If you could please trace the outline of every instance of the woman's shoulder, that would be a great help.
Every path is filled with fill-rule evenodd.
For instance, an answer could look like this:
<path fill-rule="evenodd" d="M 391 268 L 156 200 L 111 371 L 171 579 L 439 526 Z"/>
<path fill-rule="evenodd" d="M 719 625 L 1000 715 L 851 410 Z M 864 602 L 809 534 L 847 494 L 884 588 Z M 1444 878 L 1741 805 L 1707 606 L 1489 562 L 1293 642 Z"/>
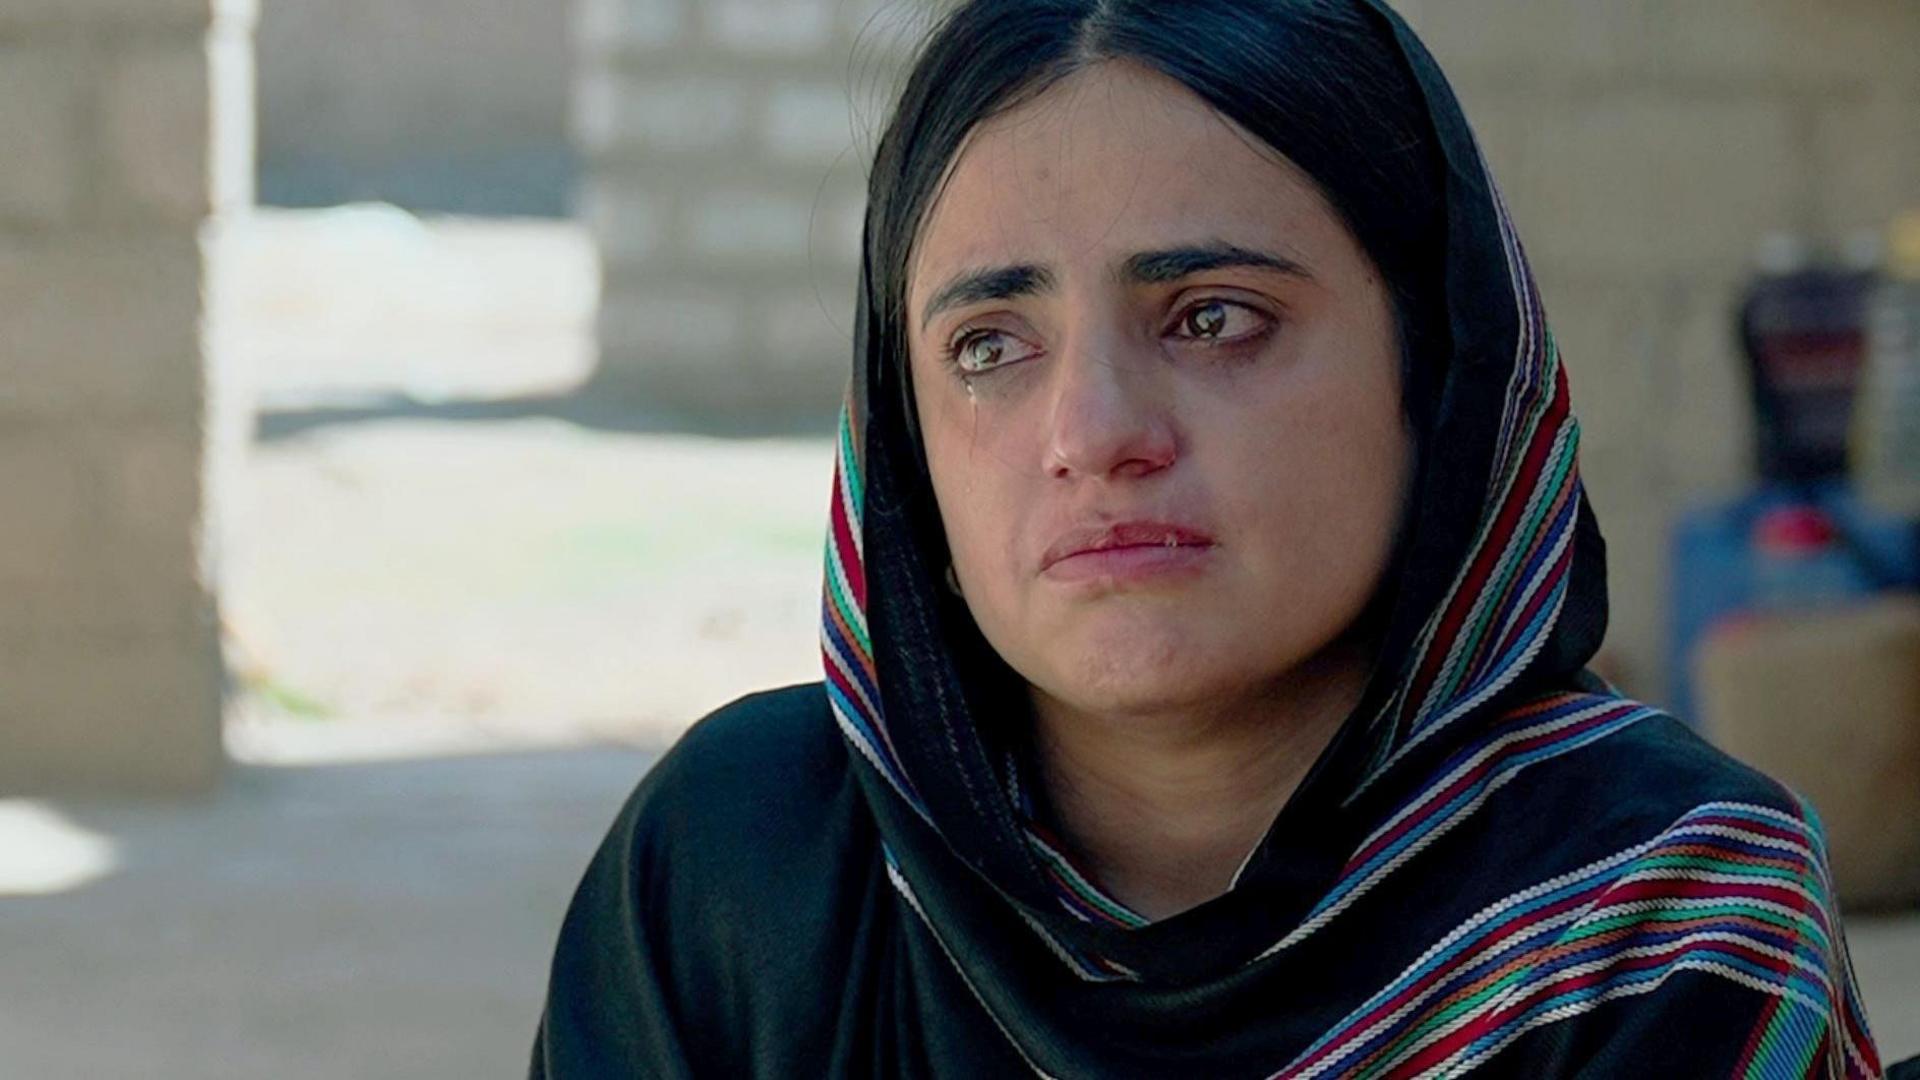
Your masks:
<path fill-rule="evenodd" d="M 750 693 L 717 708 L 693 723 L 641 777 L 621 814 L 638 844 L 663 845 L 657 854 L 678 860 L 719 854 L 715 848 L 752 848 L 765 864 L 787 846 L 818 847 L 858 799 L 845 745 L 830 712 L 823 683 L 815 682 Z"/>
<path fill-rule="evenodd" d="M 1617 785 L 1623 772 L 1634 779 L 1629 788 L 1648 802 L 1684 809 L 1699 803 L 1746 803 L 1785 813 L 1799 814 L 1804 808 L 1796 795 L 1778 780 L 1719 749 L 1691 725 L 1660 708 L 1627 698 L 1618 698 L 1616 708 L 1633 708 L 1642 715 L 1613 738 L 1604 741 L 1598 761 L 1620 771 L 1612 778 Z"/>
<path fill-rule="evenodd" d="M 1587 694 L 1562 699 L 1555 709 L 1513 732 L 1512 783 L 1503 807 L 1507 816 L 1536 817 L 1577 827 L 1586 844 L 1640 840 L 1694 830 L 1702 823 L 1736 818 L 1787 836 L 1811 858 L 1823 858 L 1824 838 L 1812 807 L 1784 783 L 1720 750 L 1691 726 L 1658 707 L 1617 694 Z"/>
<path fill-rule="evenodd" d="M 847 764 L 844 742 L 831 715 L 823 682 L 815 681 L 745 694 L 699 717 L 664 753 L 651 771 L 669 784 L 738 785 L 761 786 L 771 774 L 781 775 L 786 793 L 798 799 L 824 782 L 838 782 Z"/>
<path fill-rule="evenodd" d="M 745 1075 L 744 1054 L 769 1043 L 817 1050 L 813 1041 L 832 1032 L 817 1025 L 817 979 L 844 976 L 856 961 L 858 937 L 847 922 L 879 872 L 872 828 L 820 683 L 749 694 L 698 719 L 640 778 L 613 821 L 575 891 L 556 943 L 548 1001 L 535 1050 L 535 1075 Z"/>

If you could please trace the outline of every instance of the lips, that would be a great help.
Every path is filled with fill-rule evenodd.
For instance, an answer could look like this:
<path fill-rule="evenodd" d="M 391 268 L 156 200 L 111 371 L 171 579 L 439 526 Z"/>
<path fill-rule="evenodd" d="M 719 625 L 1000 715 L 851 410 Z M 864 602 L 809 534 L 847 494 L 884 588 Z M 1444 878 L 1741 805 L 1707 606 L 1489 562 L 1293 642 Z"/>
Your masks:
<path fill-rule="evenodd" d="M 1078 528 L 1066 533 L 1048 548 L 1042 559 L 1042 571 L 1065 559 L 1082 553 L 1129 547 L 1196 547 L 1211 546 L 1214 542 L 1211 536 L 1195 528 L 1171 522 L 1155 521 L 1130 521 Z"/>

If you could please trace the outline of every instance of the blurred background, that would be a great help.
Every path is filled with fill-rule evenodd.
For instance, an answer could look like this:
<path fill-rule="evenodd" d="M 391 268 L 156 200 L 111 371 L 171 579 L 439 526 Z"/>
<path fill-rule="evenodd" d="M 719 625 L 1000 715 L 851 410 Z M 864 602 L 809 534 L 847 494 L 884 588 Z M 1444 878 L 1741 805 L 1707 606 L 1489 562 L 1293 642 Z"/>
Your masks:
<path fill-rule="evenodd" d="M 745 691 L 817 678 L 816 617 L 833 414 L 846 381 L 864 166 L 897 76 L 938 0 L 0 0 L 0 336 L 0 744 L 0 1062 L 20 1077 L 464 1077 L 521 1075 L 562 910 L 593 846 L 647 764 L 694 718 Z M 1813 797 L 1825 818 L 1869 1017 L 1889 1059 L 1920 1052 L 1920 613 L 1914 598 L 1920 490 L 1920 223 L 1920 65 L 1920 7 L 1907 0 L 1402 0 L 1460 92 L 1534 259 L 1583 425 L 1582 465 L 1610 547 L 1613 628 L 1597 668 Z"/>

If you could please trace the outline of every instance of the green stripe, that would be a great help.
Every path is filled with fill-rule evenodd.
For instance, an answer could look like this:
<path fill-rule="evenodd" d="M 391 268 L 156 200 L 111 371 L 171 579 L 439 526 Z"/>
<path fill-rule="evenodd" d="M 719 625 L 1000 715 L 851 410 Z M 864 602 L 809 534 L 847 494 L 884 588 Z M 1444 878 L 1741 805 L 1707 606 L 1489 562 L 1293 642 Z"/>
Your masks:
<path fill-rule="evenodd" d="M 857 642 L 868 656 L 872 656 L 872 647 L 862 619 L 855 617 L 855 609 L 850 602 L 850 598 L 844 595 L 839 584 L 839 576 L 833 573 L 833 567 L 829 565 L 826 575 L 828 591 L 836 609 L 841 614 L 842 619 L 851 630 Z M 829 561 L 835 560 L 835 553 L 829 551 Z"/>
<path fill-rule="evenodd" d="M 1622 926 L 1647 923 L 1676 922 L 1699 918 L 1707 918 L 1738 915 L 1753 918 L 1790 931 L 1803 931 L 1814 928 L 1807 921 L 1737 904 L 1717 904 L 1709 906 L 1680 909 L 1664 909 L 1653 912 L 1627 913 L 1583 923 L 1566 935 L 1566 940 L 1578 940 L 1606 933 Z"/>
<path fill-rule="evenodd" d="M 853 445 L 849 407 L 842 410 L 839 444 L 843 478 L 854 509 L 855 521 L 858 521 L 863 491 L 863 481 L 858 460 Z"/>
<path fill-rule="evenodd" d="M 1525 537 L 1529 542 L 1521 546 L 1517 555 L 1515 545 L 1509 541 L 1505 570 L 1482 591 L 1481 595 L 1503 596 L 1507 584 L 1524 564 L 1539 523 L 1557 499 L 1542 499 L 1521 523 L 1513 535 L 1513 539 Z M 1490 607 L 1479 622 L 1470 628 L 1465 638 L 1467 647 L 1460 655 L 1470 657 L 1481 639 L 1496 620 L 1498 607 Z M 1444 676 L 1438 701 L 1450 700 L 1460 680 L 1469 673 L 1469 664 L 1455 663 Z M 1566 452 L 1560 456 L 1557 466 L 1553 466 L 1552 483 L 1555 491 L 1572 466 L 1574 454 Z"/>
<path fill-rule="evenodd" d="M 1061 858 L 1048 854 L 1045 848 L 1037 848 L 1043 859 L 1057 870 L 1071 891 L 1082 899 L 1117 919 L 1132 926 L 1146 925 L 1147 920 L 1137 914 L 1119 906 L 1088 886 L 1074 869 Z"/>

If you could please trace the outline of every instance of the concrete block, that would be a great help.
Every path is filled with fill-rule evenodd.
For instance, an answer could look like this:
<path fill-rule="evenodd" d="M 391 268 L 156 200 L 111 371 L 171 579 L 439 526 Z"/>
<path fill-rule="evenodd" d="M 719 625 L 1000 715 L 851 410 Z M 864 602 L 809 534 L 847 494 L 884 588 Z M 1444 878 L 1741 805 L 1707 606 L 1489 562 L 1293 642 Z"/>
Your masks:
<path fill-rule="evenodd" d="M 211 594 L 187 576 L 187 567 L 155 557 L 131 557 L 100 568 L 95 572 L 75 577 L 45 577 L 3 584 L 0 589 L 10 612 L 10 624 L 0 632 L 0 651 L 18 642 L 43 640 L 51 635 L 93 635 L 108 638 L 138 635 L 198 633 L 213 625 Z"/>
<path fill-rule="evenodd" d="M 761 333 L 760 350 L 770 367 L 783 368 L 799 367 L 814 370 L 851 370 L 853 306 L 851 288 L 817 292 L 809 289 L 797 289 L 770 297 L 760 305 Z"/>
<path fill-rule="evenodd" d="M 27 433 L 14 429 L 0 439 L 0 518 L 0 584 L 0 595 L 5 595 L 14 584 L 54 577 L 56 568 L 67 555 L 80 547 L 92 522 L 92 502 L 87 470 L 70 448 L 69 442 L 38 424 Z"/>
<path fill-rule="evenodd" d="M 1655 379 L 1665 338 L 1665 307 L 1660 286 L 1642 281 L 1576 275 L 1556 276 L 1543 268 L 1540 283 L 1547 314 L 1566 369 L 1573 408 L 1582 423 L 1584 452 L 1646 446 L 1647 418 L 1656 406 L 1658 393 Z"/>
<path fill-rule="evenodd" d="M 852 107 L 847 91 L 832 82 L 780 84 L 770 88 L 765 99 L 761 136 L 770 153 L 781 159 L 809 164 L 829 165 L 854 147 Z"/>
<path fill-rule="evenodd" d="M 221 739 L 221 664 L 217 636 L 209 629 L 198 633 L 123 637 L 79 635 L 10 642 L 0 647 L 0 684 L 8 688 L 0 698 L 0 734 L 8 751 L 0 757 L 0 791 L 9 794 L 77 793 L 87 791 L 184 794 L 206 792 L 218 781 L 224 758 Z"/>
<path fill-rule="evenodd" d="M 1845 97 L 1813 107 L 1814 141 L 1810 154 L 1819 224 L 1831 236 L 1862 228 L 1879 229 L 1897 213 L 1920 206 L 1920 40 L 1915 40 L 1914 72 L 1902 79 L 1892 74 L 1873 92 L 1856 97 Z"/>
<path fill-rule="evenodd" d="M 769 191 L 729 190 L 702 196 L 690 207 L 687 217 L 687 240 L 690 250 L 713 261 L 762 260 L 781 259 L 802 262 L 808 255 L 814 205 L 809 197 Z"/>
<path fill-rule="evenodd" d="M 74 632 L 105 634 L 187 632 L 208 626 L 208 589 L 213 579 L 201 545 L 204 514 L 202 444 L 190 420 L 173 424 L 43 423 L 15 426 L 0 441 L 0 480 L 4 480 L 5 525 L 0 525 L 0 600 L 13 615 L 0 630 L 0 642 Z"/>
<path fill-rule="evenodd" d="M 724 49 L 746 54 L 808 54 L 824 49 L 834 38 L 834 12 L 831 0 L 701 0 L 700 11 L 708 40 Z"/>
<path fill-rule="evenodd" d="M 197 530 L 208 494 L 206 487 L 206 446 L 195 416 L 181 422 L 133 424 L 115 427 L 98 440 L 92 481 L 109 517 L 107 524 L 120 537 L 138 550 L 163 549 L 169 563 L 182 552 L 192 558 L 187 571 L 200 576 Z"/>
<path fill-rule="evenodd" d="M 1891 73 L 1911 69 L 1920 40 L 1920 11 L 1901 0 L 1844 0 L 1812 5 L 1793 0 L 1678 0 L 1646 6 L 1655 10 L 1643 21 L 1659 31 L 1641 34 L 1640 41 L 1659 73 L 1696 81 L 1718 80 L 1746 85 L 1800 90 L 1870 85 Z M 1614 5 L 1595 5 L 1612 11 Z"/>
<path fill-rule="evenodd" d="M 609 280 L 598 324 L 604 365 L 619 357 L 622 363 L 655 366 L 697 360 L 709 371 L 714 359 L 737 359 L 749 340 L 750 324 L 742 313 L 750 308 L 748 299 L 720 285 L 660 284 L 644 289 L 624 289 Z"/>
<path fill-rule="evenodd" d="M 204 43 L 195 41 L 190 47 L 156 48 L 136 46 L 112 60 L 102 92 L 101 113 L 102 156 L 112 177 L 102 190 L 129 211 L 197 224 L 213 207 L 213 91 L 211 71 Z"/>
<path fill-rule="evenodd" d="M 36 50 L 17 45 L 0 50 L 0 144 L 8 148 L 7 168 L 0 170 L 0 218 L 35 224 L 56 224 L 67 218 L 76 202 L 84 150 L 81 71 L 73 51 L 54 48 Z"/>
<path fill-rule="evenodd" d="M 1768 100 L 1698 100 L 1637 96 L 1541 105 L 1537 120 L 1515 129 L 1526 142 L 1511 155 L 1519 177 L 1502 179 L 1530 249 L 1545 261 L 1624 275 L 1676 272 L 1726 273 L 1745 265 L 1757 236 L 1801 222 L 1807 212 L 1808 162 L 1788 107 Z"/>
<path fill-rule="evenodd" d="M 854 42 L 856 55 L 868 57 L 904 57 L 912 52 L 929 33 L 942 9 L 952 5 L 938 0 L 837 0 L 837 12 L 844 34 Z"/>
<path fill-rule="evenodd" d="M 181 414 L 198 408 L 201 400 L 201 254 L 192 236 L 104 239 L 0 246 L 0 414 L 48 414 L 79 410 L 140 411 Z"/>
<path fill-rule="evenodd" d="M 681 40 L 690 21 L 688 0 L 579 0 L 572 22 L 573 35 L 578 46 L 589 54 L 618 50 L 648 50 L 665 48 Z"/>
<path fill-rule="evenodd" d="M 1648 4 L 1637 2 L 1594 4 L 1573 0 L 1402 0 L 1394 6 L 1414 29 L 1450 77 L 1551 71 L 1555 76 L 1613 74 L 1632 70 L 1649 32 Z"/>
<path fill-rule="evenodd" d="M 91 24 L 179 27 L 208 26 L 216 18 L 247 18 L 257 7 L 257 0 L 0 0 L 0 27 Z"/>
<path fill-rule="evenodd" d="M 660 155 L 718 150 L 741 142 L 747 127 L 750 108 L 747 86 L 716 75 L 636 76 L 605 69 L 589 73 L 580 81 L 574 101 L 573 121 L 577 138 L 588 151 Z"/>
<path fill-rule="evenodd" d="M 663 243 L 668 215 L 668 198 L 637 184 L 622 182 L 616 173 L 610 171 L 589 181 L 581 191 L 581 217 L 587 224 L 603 255 L 610 259 L 629 262 L 642 260 L 657 253 Z"/>
<path fill-rule="evenodd" d="M 1704 283 L 1686 292 L 1673 338 L 1672 353 L 1658 416 L 1662 459 L 1676 493 L 1690 500 L 1731 496 L 1750 484 L 1754 471 L 1754 432 L 1750 386 L 1732 324 L 1739 291 L 1733 284 Z"/>
<path fill-rule="evenodd" d="M 1852 0 L 1814 6 L 1793 0 L 1622 0 L 1598 5 L 1577 0 L 1406 0 L 1396 5 L 1453 79 L 1498 79 L 1547 85 L 1630 86 L 1651 81 L 1664 85 L 1727 89 L 1832 88 L 1863 83 L 1908 58 L 1919 27 L 1912 6 L 1896 0 Z"/>

